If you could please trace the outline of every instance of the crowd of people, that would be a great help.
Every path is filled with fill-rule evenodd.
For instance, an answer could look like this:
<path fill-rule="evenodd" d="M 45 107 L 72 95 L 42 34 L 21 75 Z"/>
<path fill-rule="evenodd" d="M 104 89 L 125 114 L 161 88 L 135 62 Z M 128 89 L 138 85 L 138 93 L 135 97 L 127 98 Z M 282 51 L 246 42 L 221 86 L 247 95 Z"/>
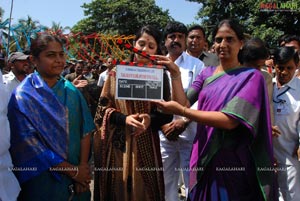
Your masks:
<path fill-rule="evenodd" d="M 172 21 L 161 31 L 150 25 L 146 25 L 137 30 L 133 47 L 145 54 L 132 53 L 128 61 L 138 64 L 151 65 L 156 64 L 164 66 L 162 100 L 128 100 L 116 98 L 117 70 L 113 55 L 108 55 L 103 62 L 99 57 L 94 57 L 95 62 L 66 58 L 62 41 L 57 36 L 42 32 L 31 42 L 30 53 L 14 52 L 10 53 L 5 66 L 0 73 L 0 90 L 1 94 L 0 109 L 1 144 L 0 149 L 0 201 L 48 201 L 56 200 L 101 201 L 175 201 L 181 199 L 193 201 L 231 201 L 235 200 L 246 201 L 300 201 L 300 175 L 300 37 L 296 35 L 284 35 L 278 39 L 278 47 L 270 49 L 265 40 L 246 37 L 244 29 L 236 20 L 225 19 L 218 24 L 212 33 L 213 44 L 209 45 L 204 28 L 199 25 L 187 27 L 182 22 Z M 93 199 L 90 188 L 91 180 L 94 180 Z M 178 194 L 182 189 L 184 197 L 180 198 Z M 151 55 L 155 62 L 146 55 Z"/>

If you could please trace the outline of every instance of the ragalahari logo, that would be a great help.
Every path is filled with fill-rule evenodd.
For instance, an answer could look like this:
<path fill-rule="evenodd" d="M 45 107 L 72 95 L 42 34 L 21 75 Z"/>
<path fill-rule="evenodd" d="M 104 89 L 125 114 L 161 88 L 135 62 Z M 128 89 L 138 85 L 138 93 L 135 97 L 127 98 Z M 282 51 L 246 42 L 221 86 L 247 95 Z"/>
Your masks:
<path fill-rule="evenodd" d="M 284 12 L 300 12 L 300 8 L 299 1 L 294 1 L 278 2 L 270 1 L 272 2 L 268 2 L 262 1 L 264 2 L 260 2 L 259 8 L 261 12 L 269 12 L 273 11 Z"/>

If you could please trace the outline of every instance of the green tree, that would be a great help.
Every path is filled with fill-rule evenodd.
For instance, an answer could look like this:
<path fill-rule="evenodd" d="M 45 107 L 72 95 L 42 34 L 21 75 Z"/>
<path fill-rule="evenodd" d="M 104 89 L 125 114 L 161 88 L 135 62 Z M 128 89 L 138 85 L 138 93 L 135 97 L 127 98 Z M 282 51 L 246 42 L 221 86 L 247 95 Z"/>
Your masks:
<path fill-rule="evenodd" d="M 27 16 L 27 19 L 23 19 L 23 18 L 18 20 L 18 24 L 14 25 L 13 24 L 12 31 L 13 32 L 12 34 L 14 38 L 14 41 L 11 41 L 10 48 L 9 46 L 10 51 L 21 51 L 28 50 L 28 47 L 29 49 L 31 43 L 30 42 L 31 38 L 35 36 L 33 35 L 36 34 L 36 31 L 40 25 L 39 21 L 35 20 L 34 20 L 29 16 Z"/>
<path fill-rule="evenodd" d="M 164 28 L 168 21 L 173 20 L 173 18 L 169 16 L 169 10 L 164 11 L 156 5 L 154 0 L 95 0 L 90 3 L 84 3 L 82 7 L 84 10 L 84 14 L 88 17 L 78 22 L 72 29 L 73 32 L 82 32 L 86 34 L 100 32 L 104 34 L 108 34 L 129 35 L 134 34 L 137 30 L 139 28 L 146 24 L 150 24 L 160 29 Z"/>
<path fill-rule="evenodd" d="M 214 27 L 223 19 L 228 18 L 233 18 L 237 19 L 245 26 L 247 33 L 254 37 L 259 37 L 267 42 L 271 46 L 277 46 L 277 40 L 280 35 L 289 33 L 290 34 L 295 34 L 300 33 L 300 23 L 299 19 L 300 15 L 300 5 L 299 0 L 289 2 L 295 2 L 299 5 L 292 10 L 288 10 L 284 11 L 279 8 L 272 10 L 261 10 L 260 7 L 263 3 L 276 3 L 277 7 L 278 6 L 286 1 L 278 1 L 282 3 L 277 3 L 277 1 L 260 0 L 261 1 L 253 0 L 236 1 L 224 0 L 188 0 L 188 1 L 200 3 L 202 5 L 198 13 L 198 18 L 202 19 L 203 25 L 206 29 L 208 33 L 211 33 Z"/>
<path fill-rule="evenodd" d="M 60 25 L 62 24 L 58 23 L 57 23 L 53 21 L 51 27 L 47 29 L 49 30 L 53 31 L 52 32 L 57 34 L 58 35 L 62 34 L 67 31 L 71 30 L 72 29 L 68 26 L 64 27 Z"/>

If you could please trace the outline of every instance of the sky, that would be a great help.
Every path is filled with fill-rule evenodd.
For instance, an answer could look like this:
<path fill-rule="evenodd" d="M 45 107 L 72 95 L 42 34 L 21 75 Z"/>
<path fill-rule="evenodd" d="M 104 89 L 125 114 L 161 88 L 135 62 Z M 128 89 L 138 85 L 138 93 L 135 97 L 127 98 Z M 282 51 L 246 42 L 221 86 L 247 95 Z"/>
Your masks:
<path fill-rule="evenodd" d="M 89 3 L 93 0 L 14 0 L 12 15 L 12 24 L 16 24 L 19 19 L 27 19 L 28 14 L 34 21 L 39 21 L 43 25 L 50 27 L 52 26 L 52 22 L 59 23 L 63 27 L 69 26 L 70 27 L 74 26 L 77 22 L 84 18 L 83 8 L 79 7 L 84 3 Z M 168 9 L 170 14 L 174 19 L 183 23 L 187 25 L 194 22 L 199 24 L 199 20 L 196 20 L 195 17 L 200 7 L 200 4 L 194 2 L 190 2 L 185 0 L 155 0 L 156 4 L 164 10 Z M 0 6 L 4 11 L 4 15 L 2 21 L 4 21 L 9 18 L 11 5 L 12 0 L 0 0 Z"/>

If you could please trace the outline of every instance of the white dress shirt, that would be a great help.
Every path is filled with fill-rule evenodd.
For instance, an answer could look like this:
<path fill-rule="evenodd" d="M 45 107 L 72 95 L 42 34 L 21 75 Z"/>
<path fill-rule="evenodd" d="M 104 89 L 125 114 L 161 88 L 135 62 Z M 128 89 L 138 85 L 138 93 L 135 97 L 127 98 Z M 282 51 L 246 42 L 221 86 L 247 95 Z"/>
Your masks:
<path fill-rule="evenodd" d="M 2 74 L 0 70 L 0 92 L 1 96 L 0 107 L 0 200 L 7 201 L 15 201 L 20 191 L 19 184 L 13 173 L 11 169 L 13 165 L 9 151 L 10 143 L 10 131 L 9 122 L 7 116 L 7 108 L 10 95 L 10 92 L 7 90 L 6 85 L 3 85 Z"/>
<path fill-rule="evenodd" d="M 108 70 L 106 70 L 100 74 L 99 77 L 97 84 L 97 86 L 102 87 L 103 87 L 104 83 L 106 80 L 108 76 Z"/>
<path fill-rule="evenodd" d="M 175 61 L 174 63 L 178 65 L 180 68 L 182 84 L 185 92 L 186 92 L 188 88 L 192 85 L 197 76 L 205 67 L 204 63 L 199 59 L 189 55 L 185 52 L 183 52 Z M 178 137 L 189 141 L 193 141 L 194 138 L 196 133 L 195 131 L 196 123 L 194 125 L 194 123 L 188 126 L 188 128 Z M 182 118 L 181 116 L 175 115 L 174 114 L 174 119 Z M 193 109 L 197 109 L 197 105 L 193 107 Z"/>
<path fill-rule="evenodd" d="M 3 77 L 3 82 L 6 86 L 6 87 L 10 93 L 11 94 L 16 87 L 20 84 L 20 82 L 11 70 L 8 74 L 4 74 Z"/>
<path fill-rule="evenodd" d="M 277 138 L 273 138 L 274 150 L 275 157 L 279 163 L 290 165 L 294 163 L 299 163 L 296 156 L 292 156 L 294 150 L 296 146 L 299 142 L 300 136 L 300 79 L 294 78 L 290 82 L 279 88 L 275 84 L 273 94 L 273 103 L 275 120 L 275 124 L 279 129 L 281 131 L 281 135 Z"/>

